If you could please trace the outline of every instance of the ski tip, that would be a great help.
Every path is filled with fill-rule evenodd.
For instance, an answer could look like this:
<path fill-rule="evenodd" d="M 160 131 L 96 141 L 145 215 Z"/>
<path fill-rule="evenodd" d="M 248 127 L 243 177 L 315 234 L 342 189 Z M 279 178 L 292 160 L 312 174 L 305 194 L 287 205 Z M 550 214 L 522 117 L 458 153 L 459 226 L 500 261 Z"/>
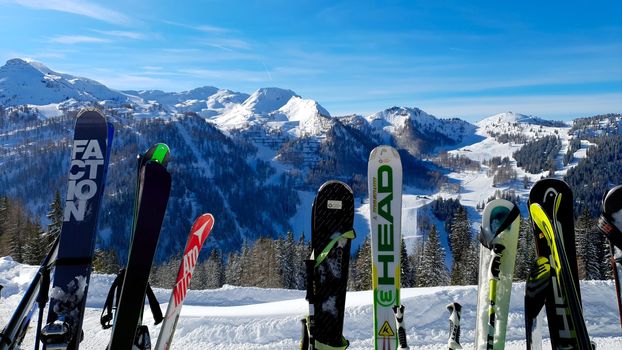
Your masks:
<path fill-rule="evenodd" d="M 399 152 L 394 148 L 392 146 L 386 145 L 380 145 L 371 150 L 369 158 L 370 160 L 378 158 L 393 158 L 399 160 L 400 160 Z"/>
<path fill-rule="evenodd" d="M 350 186 L 343 182 L 338 180 L 329 180 L 325 182 L 319 187 L 318 192 L 320 192 L 327 187 L 332 185 L 336 186 L 340 186 L 346 189 L 349 193 L 353 194 L 353 191 Z"/>

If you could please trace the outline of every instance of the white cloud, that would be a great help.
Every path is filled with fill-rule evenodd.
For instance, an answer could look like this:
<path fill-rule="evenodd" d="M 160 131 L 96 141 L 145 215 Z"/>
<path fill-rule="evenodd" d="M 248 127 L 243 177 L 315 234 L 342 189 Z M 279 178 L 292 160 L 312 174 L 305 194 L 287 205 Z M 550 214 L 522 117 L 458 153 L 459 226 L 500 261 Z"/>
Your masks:
<path fill-rule="evenodd" d="M 66 44 L 94 43 L 105 43 L 110 42 L 110 40 L 102 38 L 86 36 L 76 35 L 69 35 L 67 36 L 58 36 L 50 38 L 49 42 L 53 43 Z"/>
<path fill-rule="evenodd" d="M 118 31 L 114 30 L 110 31 L 98 30 L 93 30 L 93 31 L 104 35 L 116 37 L 129 39 L 140 40 L 146 39 L 146 36 L 144 34 L 136 32 L 124 31 Z"/>
<path fill-rule="evenodd" d="M 171 25 L 184 28 L 191 29 L 198 31 L 210 33 L 227 33 L 232 31 L 227 28 L 210 25 L 204 24 L 199 25 L 195 25 L 166 20 L 164 20 L 161 22 Z"/>
<path fill-rule="evenodd" d="M 14 0 L 15 3 L 30 8 L 44 10 L 51 10 L 75 14 L 84 16 L 110 23 L 117 24 L 126 25 L 130 23 L 130 18 L 122 13 L 112 10 L 91 2 L 82 0 Z"/>
<path fill-rule="evenodd" d="M 228 39 L 222 38 L 220 39 L 206 39 L 200 41 L 202 44 L 218 48 L 227 51 L 233 51 L 237 49 L 243 49 L 245 50 L 250 49 L 251 45 L 246 41 L 239 39 Z"/>
<path fill-rule="evenodd" d="M 264 82 L 269 81 L 269 75 L 264 71 L 238 70 L 220 70 L 198 69 L 183 69 L 178 72 L 189 75 L 195 78 L 218 80 L 229 82 L 237 82 L 241 81 L 248 82 Z"/>

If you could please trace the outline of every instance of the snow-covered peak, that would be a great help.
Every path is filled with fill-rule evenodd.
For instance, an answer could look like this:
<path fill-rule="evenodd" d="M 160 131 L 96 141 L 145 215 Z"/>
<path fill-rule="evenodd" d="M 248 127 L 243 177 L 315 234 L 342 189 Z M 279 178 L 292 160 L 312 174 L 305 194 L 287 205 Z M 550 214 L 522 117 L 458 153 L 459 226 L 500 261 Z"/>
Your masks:
<path fill-rule="evenodd" d="M 405 126 L 407 122 L 412 121 L 417 122 L 418 125 L 425 127 L 437 126 L 439 124 L 439 120 L 433 116 L 430 115 L 418 108 L 402 107 L 393 107 L 388 109 L 381 111 L 371 115 L 366 118 L 372 126 L 377 129 L 389 129 L 393 130 L 396 128 L 401 128 Z"/>
<path fill-rule="evenodd" d="M 236 92 L 226 89 L 221 89 L 209 97 L 207 101 L 207 105 L 209 109 L 221 109 L 231 104 L 240 104 L 250 97 L 249 95 L 244 93 Z"/>
<path fill-rule="evenodd" d="M 55 72 L 41 63 L 16 58 L 7 61 L 5 65 L 0 68 L 0 104 L 11 106 L 24 104 L 45 105 L 61 102 L 72 99 L 81 102 L 91 102 L 109 100 L 126 100 L 126 96 L 119 92 L 111 90 L 99 82 L 89 79 Z"/>
<path fill-rule="evenodd" d="M 540 120 L 539 118 L 509 111 L 507 112 L 501 113 L 490 116 L 479 121 L 477 124 L 481 127 L 488 125 L 491 125 L 507 123 L 529 123 Z"/>
<path fill-rule="evenodd" d="M 309 99 L 304 99 L 298 96 L 292 96 L 285 105 L 278 109 L 276 113 L 284 115 L 290 121 L 295 121 L 304 122 L 318 115 L 330 117 L 330 113 L 316 101 Z"/>
<path fill-rule="evenodd" d="M 263 114 L 275 111 L 282 107 L 294 96 L 300 97 L 296 93 L 291 90 L 271 87 L 269 88 L 261 88 L 254 92 L 243 104 L 244 107 L 254 113 Z"/>
<path fill-rule="evenodd" d="M 526 124 L 548 126 L 564 126 L 565 123 L 561 122 L 546 120 L 536 116 L 526 115 L 510 111 L 502 113 L 496 114 L 489 117 L 482 119 L 476 124 L 481 127 L 496 126 L 507 124 L 513 124 L 515 123 Z"/>

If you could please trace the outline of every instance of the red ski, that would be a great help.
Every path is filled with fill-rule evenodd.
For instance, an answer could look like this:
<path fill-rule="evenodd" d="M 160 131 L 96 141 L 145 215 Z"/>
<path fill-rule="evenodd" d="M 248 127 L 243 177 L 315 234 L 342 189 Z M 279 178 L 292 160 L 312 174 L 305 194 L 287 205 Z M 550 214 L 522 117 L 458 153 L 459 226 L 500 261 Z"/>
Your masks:
<path fill-rule="evenodd" d="M 189 284 L 198 259 L 199 253 L 204 243 L 212 230 L 214 223 L 214 218 L 210 213 L 202 215 L 196 219 L 192 227 L 181 262 L 178 274 L 161 328 L 155 349 L 160 350 L 169 349 L 173 339 L 174 333 L 181 309 L 186 296 Z"/>

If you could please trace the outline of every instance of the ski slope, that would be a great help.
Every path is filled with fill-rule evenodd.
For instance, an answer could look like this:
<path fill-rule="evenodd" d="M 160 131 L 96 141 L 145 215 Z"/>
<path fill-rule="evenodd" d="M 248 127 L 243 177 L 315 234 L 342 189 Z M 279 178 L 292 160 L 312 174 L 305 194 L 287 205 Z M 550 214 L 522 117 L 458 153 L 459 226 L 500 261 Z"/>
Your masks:
<path fill-rule="evenodd" d="M 181 313 L 172 349 L 213 349 L 242 350 L 255 349 L 288 350 L 297 348 L 301 329 L 300 320 L 308 310 L 303 291 L 225 286 L 216 290 L 190 291 Z M 461 342 L 465 349 L 473 349 L 476 307 L 476 286 L 455 287 L 411 288 L 402 289 L 402 301 L 406 307 L 406 322 L 409 345 L 412 349 L 446 349 L 448 322 L 447 304 L 455 300 L 463 305 Z M 622 333 L 615 304 L 615 288 L 612 281 L 583 281 L 581 285 L 588 331 L 600 350 L 622 349 Z M 344 335 L 350 340 L 352 350 L 372 349 L 372 322 L 371 291 L 348 292 L 347 298 Z M 84 325 L 85 337 L 80 349 L 104 349 L 110 337 L 110 330 L 102 330 L 99 321 L 102 306 L 114 275 L 96 275 L 91 280 Z M 0 258 L 0 282 L 4 287 L 0 301 L 0 324 L 3 328 L 35 272 L 36 267 L 18 264 L 8 257 Z M 515 283 L 513 287 L 507 334 L 507 349 L 525 349 L 523 307 L 524 283 Z M 155 345 L 160 326 L 154 326 L 150 313 L 145 311 L 145 324 L 150 326 L 152 341 Z M 171 290 L 155 289 L 159 301 L 168 301 Z M 33 349 L 33 336 L 31 330 L 22 345 L 23 349 Z M 545 338 L 544 348 L 550 349 L 550 342 Z"/>

